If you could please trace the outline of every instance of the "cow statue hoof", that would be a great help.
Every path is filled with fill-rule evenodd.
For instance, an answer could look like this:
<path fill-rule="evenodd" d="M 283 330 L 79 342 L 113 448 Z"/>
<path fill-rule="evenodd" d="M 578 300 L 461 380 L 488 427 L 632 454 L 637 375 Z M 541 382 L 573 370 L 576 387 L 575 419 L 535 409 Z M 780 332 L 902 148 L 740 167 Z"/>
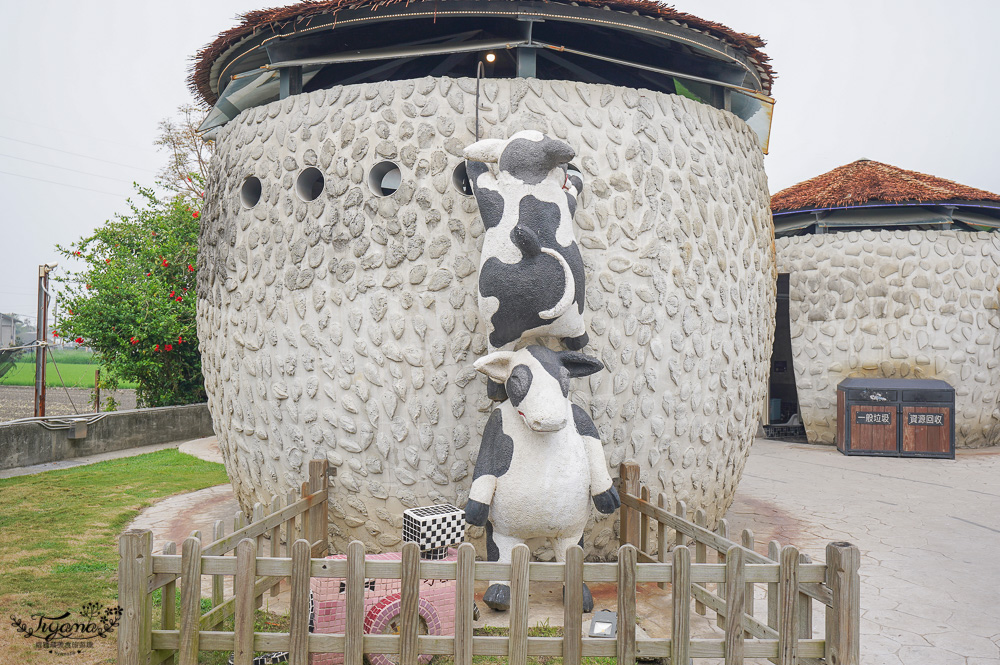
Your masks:
<path fill-rule="evenodd" d="M 603 514 L 611 514 L 621 506 L 620 498 L 614 486 L 611 486 L 609 489 L 597 495 L 593 496 L 593 501 L 597 510 Z"/>
<path fill-rule="evenodd" d="M 593 596 L 585 582 L 582 586 L 582 609 L 583 613 L 592 613 L 594 606 Z M 563 588 L 563 599 L 565 603 L 565 585 Z"/>
<path fill-rule="evenodd" d="M 502 584 L 491 584 L 483 596 L 483 600 L 487 606 L 496 611 L 509 611 L 511 594 L 509 586 Z M 591 609 L 594 604 L 591 598 Z"/>

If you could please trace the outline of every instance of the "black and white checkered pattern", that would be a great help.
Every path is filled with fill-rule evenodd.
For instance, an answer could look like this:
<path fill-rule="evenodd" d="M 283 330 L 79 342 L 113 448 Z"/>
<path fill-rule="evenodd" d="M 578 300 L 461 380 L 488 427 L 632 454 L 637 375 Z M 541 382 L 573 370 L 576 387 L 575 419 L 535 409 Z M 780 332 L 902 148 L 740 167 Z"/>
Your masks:
<path fill-rule="evenodd" d="M 404 510 L 403 538 L 404 542 L 417 542 L 425 558 L 444 558 L 448 546 L 461 543 L 465 536 L 465 526 L 464 511 L 450 504 L 442 504 Z"/>

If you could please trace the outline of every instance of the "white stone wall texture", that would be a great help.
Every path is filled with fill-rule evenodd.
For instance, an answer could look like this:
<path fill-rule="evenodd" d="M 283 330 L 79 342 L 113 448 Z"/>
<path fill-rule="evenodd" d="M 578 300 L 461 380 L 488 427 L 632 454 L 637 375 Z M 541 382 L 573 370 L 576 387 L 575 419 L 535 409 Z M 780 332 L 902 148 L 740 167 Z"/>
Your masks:
<path fill-rule="evenodd" d="M 778 271 L 790 273 L 790 323 L 794 370 L 801 415 L 811 443 L 834 443 L 836 434 L 836 386 L 847 377 L 942 379 L 956 388 L 956 446 L 974 448 L 1000 444 L 1000 354 L 1000 317 L 997 288 L 1000 283 L 1000 235 L 957 231 L 866 231 L 781 238 L 777 240 Z"/>
<path fill-rule="evenodd" d="M 330 88 L 247 110 L 225 127 L 218 140 L 203 220 L 199 261 L 199 333 L 209 404 L 230 478 L 243 507 L 300 486 L 311 458 L 326 456 L 337 469 L 330 500 L 331 540 L 339 551 L 357 537 L 372 553 L 398 547 L 403 508 L 445 501 L 464 506 L 490 401 L 472 362 L 486 351 L 485 328 L 477 309 L 477 269 L 483 227 L 474 198 L 461 195 L 451 181 L 464 147 L 475 141 L 475 79 L 428 78 Z M 594 416 L 613 475 L 622 461 L 635 459 L 651 489 L 705 510 L 713 523 L 729 507 L 758 425 L 773 335 L 774 297 L 773 233 L 763 160 L 753 132 L 734 115 L 676 96 L 615 87 L 529 79 L 483 81 L 480 136 L 504 137 L 530 127 L 570 142 L 586 181 L 575 220 L 587 274 L 586 318 L 592 341 L 585 351 L 603 360 L 607 370 L 575 382 L 570 397 Z M 589 555 L 605 557 L 616 550 L 616 518 L 594 514 L 585 536 Z M 384 159 L 400 165 L 403 183 L 392 196 L 375 196 L 367 184 L 369 169 Z M 308 165 L 325 174 L 325 191 L 308 204 L 295 194 L 294 179 Z M 262 200 L 250 210 L 240 205 L 240 187 L 250 174 L 263 182 Z"/>

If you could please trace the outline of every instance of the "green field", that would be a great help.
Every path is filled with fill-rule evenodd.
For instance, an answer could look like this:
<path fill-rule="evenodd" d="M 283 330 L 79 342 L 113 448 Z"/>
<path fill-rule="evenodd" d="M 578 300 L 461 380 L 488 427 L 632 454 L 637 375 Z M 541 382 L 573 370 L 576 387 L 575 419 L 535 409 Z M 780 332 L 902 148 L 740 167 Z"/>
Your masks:
<path fill-rule="evenodd" d="M 46 385 L 51 388 L 62 386 L 64 380 L 67 387 L 93 389 L 94 385 L 95 371 L 101 367 L 90 352 L 78 349 L 58 349 L 47 353 L 46 374 Z M 35 379 L 35 362 L 32 354 L 25 354 L 19 358 L 14 367 L 0 378 L 0 385 L 15 386 L 33 386 Z M 119 388 L 136 388 L 134 383 L 122 383 Z"/>

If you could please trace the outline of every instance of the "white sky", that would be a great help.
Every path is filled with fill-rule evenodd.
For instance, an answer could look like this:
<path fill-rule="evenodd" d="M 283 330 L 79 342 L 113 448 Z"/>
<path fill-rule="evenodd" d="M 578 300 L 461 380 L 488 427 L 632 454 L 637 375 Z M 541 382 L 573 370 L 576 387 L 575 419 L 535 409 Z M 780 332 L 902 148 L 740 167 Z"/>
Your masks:
<path fill-rule="evenodd" d="M 185 80 L 191 56 L 218 33 L 234 25 L 236 14 L 274 4 L 217 0 L 130 1 L 0 0 L 0 61 L 6 64 L 0 108 L 0 221 L 4 241 L 0 249 L 0 311 L 35 314 L 37 265 L 56 259 L 54 243 L 69 243 L 123 210 L 133 180 L 149 186 L 166 157 L 153 148 L 157 122 L 190 99 Z M 772 92 L 776 100 L 770 154 L 765 161 L 772 193 L 863 156 L 1000 193 L 1000 99 L 995 32 L 1000 20 L 1000 3 L 993 0 L 954 0 L 948 3 L 921 0 L 812 2 L 805 0 L 675 0 L 676 8 L 763 37 L 779 77 Z"/>

